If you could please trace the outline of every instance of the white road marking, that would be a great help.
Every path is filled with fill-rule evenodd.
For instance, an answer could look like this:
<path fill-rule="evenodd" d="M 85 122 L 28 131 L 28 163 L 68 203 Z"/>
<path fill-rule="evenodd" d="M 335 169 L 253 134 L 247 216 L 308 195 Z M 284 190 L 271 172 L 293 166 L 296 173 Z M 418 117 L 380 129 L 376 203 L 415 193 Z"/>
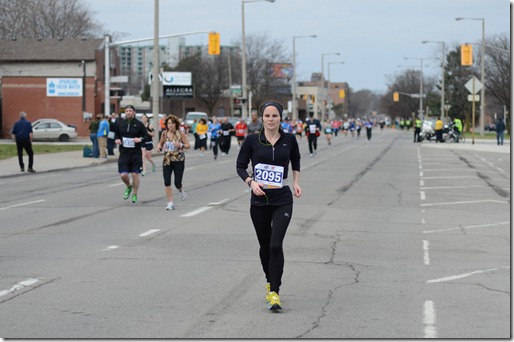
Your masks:
<path fill-rule="evenodd" d="M 419 165 L 419 168 L 421 171 L 422 167 L 421 162 Z"/>
<path fill-rule="evenodd" d="M 122 182 L 118 182 L 120 183 L 115 183 L 108 186 L 109 187 L 113 187 L 125 184 Z"/>
<path fill-rule="evenodd" d="M 46 201 L 47 200 L 43 199 L 41 200 L 40 200 L 29 202 L 22 203 L 9 206 L 5 207 L 1 207 L 0 210 L 3 210 L 15 207 L 28 205 L 36 203 L 38 203 Z"/>
<path fill-rule="evenodd" d="M 218 206 L 228 201 L 230 199 L 224 199 L 219 202 L 212 202 L 207 205 L 211 206 Z"/>
<path fill-rule="evenodd" d="M 510 226 L 510 222 L 498 222 L 500 223 L 485 224 L 477 225 L 473 225 L 460 227 L 456 227 L 445 229 L 435 230 L 431 230 L 423 231 L 423 234 L 430 233 L 438 232 L 451 231 L 455 230 L 468 229 L 479 228 L 496 226 L 509 224 Z"/>
<path fill-rule="evenodd" d="M 426 224 L 425 218 L 421 218 L 421 224 Z"/>
<path fill-rule="evenodd" d="M 113 245 L 111 246 L 106 247 L 108 248 L 103 249 L 103 251 L 113 250 L 119 248 L 119 246 Z"/>
<path fill-rule="evenodd" d="M 464 204 L 483 203 L 508 203 L 506 204 L 510 203 L 506 201 L 488 200 L 479 200 L 477 201 L 467 201 L 449 202 L 433 203 L 425 204 L 421 204 L 421 206 L 428 206 L 447 205 L 453 205 Z"/>
<path fill-rule="evenodd" d="M 450 281 L 465 278 L 476 274 L 480 274 L 484 273 L 491 272 L 503 269 L 510 269 L 510 266 L 505 266 L 507 267 L 502 267 L 491 269 L 476 271 L 468 273 L 457 275 L 446 277 L 430 280 L 429 280 L 425 283 L 436 283 Z"/>
<path fill-rule="evenodd" d="M 420 171 L 419 176 L 422 177 L 423 177 L 423 173 L 424 172 Z"/>
<path fill-rule="evenodd" d="M 3 296 L 4 296 L 13 292 L 29 286 L 34 284 L 40 280 L 33 278 L 31 278 L 14 285 L 11 289 L 7 290 L 0 291 L 0 297 Z"/>
<path fill-rule="evenodd" d="M 479 178 L 476 176 L 439 176 L 437 177 L 426 177 L 423 179 L 455 179 L 472 178 Z M 421 174 L 420 176 L 422 176 Z"/>
<path fill-rule="evenodd" d="M 420 191 L 420 196 L 421 200 L 425 200 L 426 199 L 425 192 L 424 191 Z"/>
<path fill-rule="evenodd" d="M 197 215 L 206 211 L 214 207 L 210 206 L 208 207 L 201 207 L 188 213 L 182 215 L 179 217 L 189 217 Z"/>
<path fill-rule="evenodd" d="M 149 230 L 139 235 L 141 237 L 149 236 L 150 235 L 160 231 L 160 229 L 153 229 Z"/>
<path fill-rule="evenodd" d="M 423 244 L 424 258 L 424 264 L 426 265 L 430 265 L 429 250 L 429 242 L 427 240 L 423 240 Z"/>
<path fill-rule="evenodd" d="M 449 186 L 431 187 L 424 187 L 420 189 L 423 190 L 429 190 L 446 189 L 450 189 L 469 188 L 488 188 L 488 186 L 475 186 L 469 185 L 467 186 Z"/>
<path fill-rule="evenodd" d="M 424 181 L 422 180 L 420 180 L 420 186 L 423 187 L 424 185 Z"/>
<path fill-rule="evenodd" d="M 423 321 L 424 325 L 424 337 L 427 338 L 437 338 L 436 317 L 435 307 L 432 301 L 426 301 L 424 305 Z"/>

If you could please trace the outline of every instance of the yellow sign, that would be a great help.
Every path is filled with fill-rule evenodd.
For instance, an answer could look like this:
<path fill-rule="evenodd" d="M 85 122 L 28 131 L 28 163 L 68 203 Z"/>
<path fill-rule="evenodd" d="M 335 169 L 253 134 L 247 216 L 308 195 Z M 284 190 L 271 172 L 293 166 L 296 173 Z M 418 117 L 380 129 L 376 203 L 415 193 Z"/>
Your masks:
<path fill-rule="evenodd" d="M 220 53 L 220 34 L 216 32 L 210 32 L 209 35 L 208 54 L 213 55 L 219 55 Z"/>
<path fill-rule="evenodd" d="M 460 48 L 461 48 L 461 65 L 464 66 L 469 66 L 473 65 L 473 49 L 471 44 L 462 44 Z"/>
<path fill-rule="evenodd" d="M 345 90 L 343 89 L 339 91 L 339 98 L 345 98 Z"/>

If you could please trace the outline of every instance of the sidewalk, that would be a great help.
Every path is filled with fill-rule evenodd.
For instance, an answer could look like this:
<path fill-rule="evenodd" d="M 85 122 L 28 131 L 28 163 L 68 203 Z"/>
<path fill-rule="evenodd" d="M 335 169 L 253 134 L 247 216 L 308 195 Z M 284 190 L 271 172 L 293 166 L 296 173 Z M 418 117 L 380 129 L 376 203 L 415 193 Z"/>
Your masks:
<path fill-rule="evenodd" d="M 49 172 L 68 169 L 88 167 L 109 162 L 117 162 L 118 158 L 117 150 L 115 156 L 110 156 L 106 159 L 98 158 L 84 158 L 81 151 L 73 151 L 69 152 L 40 154 L 34 154 L 34 168 L 38 173 Z M 424 142 L 419 145 L 423 148 L 431 148 L 463 150 L 510 154 L 510 140 L 506 140 L 502 146 L 497 145 L 496 140 L 488 139 L 475 139 L 475 144 L 471 145 L 471 139 L 464 144 Z M 17 156 L 4 160 L 0 160 L 0 178 L 11 177 L 25 175 L 31 175 L 27 172 L 21 172 L 19 168 Z M 74 141 L 73 144 L 88 144 L 88 140 L 80 140 Z M 27 168 L 28 158 L 24 152 L 24 159 L 25 165 Z M 2 140 L 0 143 L 13 143 L 12 140 Z"/>

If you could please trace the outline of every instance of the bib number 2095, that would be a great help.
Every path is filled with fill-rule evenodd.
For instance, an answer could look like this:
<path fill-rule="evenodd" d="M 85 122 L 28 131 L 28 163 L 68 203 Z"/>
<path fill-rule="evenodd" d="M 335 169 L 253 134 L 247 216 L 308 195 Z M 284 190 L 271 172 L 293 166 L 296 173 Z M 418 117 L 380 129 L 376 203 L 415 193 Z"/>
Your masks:
<path fill-rule="evenodd" d="M 283 182 L 284 168 L 281 166 L 271 165 L 258 163 L 260 164 L 256 164 L 254 176 L 254 180 L 265 185 L 265 188 L 280 188 L 283 186 Z"/>

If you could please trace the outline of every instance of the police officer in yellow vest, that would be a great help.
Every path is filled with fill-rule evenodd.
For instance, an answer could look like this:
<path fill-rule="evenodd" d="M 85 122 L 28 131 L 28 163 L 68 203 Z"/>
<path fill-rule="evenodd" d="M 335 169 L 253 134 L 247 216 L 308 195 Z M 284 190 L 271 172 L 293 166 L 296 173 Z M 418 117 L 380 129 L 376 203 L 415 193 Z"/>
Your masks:
<path fill-rule="evenodd" d="M 422 120 L 418 118 L 416 118 L 415 122 L 414 139 L 414 143 L 419 142 L 420 142 L 420 136 L 422 124 Z"/>
<path fill-rule="evenodd" d="M 455 117 L 453 122 L 454 130 L 457 133 L 456 136 L 455 142 L 458 143 L 460 138 L 460 136 L 462 133 L 462 122 L 459 118 Z"/>

